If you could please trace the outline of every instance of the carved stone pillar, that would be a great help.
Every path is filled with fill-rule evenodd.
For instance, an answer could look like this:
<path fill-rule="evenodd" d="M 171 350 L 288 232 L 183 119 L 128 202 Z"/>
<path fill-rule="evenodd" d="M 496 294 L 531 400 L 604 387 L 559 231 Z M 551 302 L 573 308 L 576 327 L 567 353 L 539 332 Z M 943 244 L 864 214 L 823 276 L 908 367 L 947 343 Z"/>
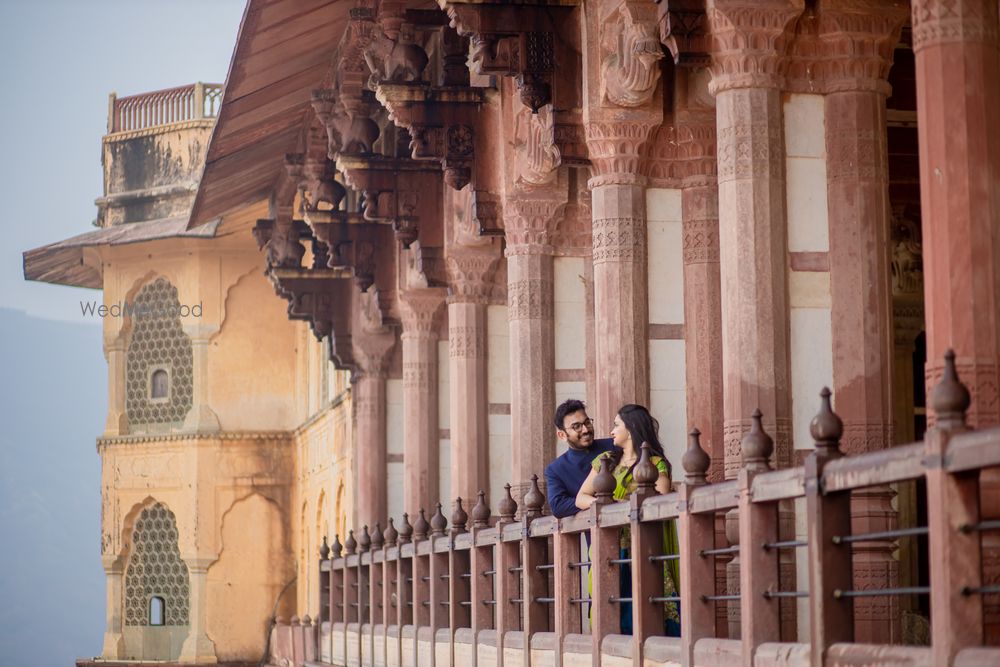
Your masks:
<path fill-rule="evenodd" d="M 559 197 L 554 191 L 545 190 L 530 194 L 521 194 L 504 202 L 506 236 L 508 319 L 509 323 L 512 450 L 512 492 L 520 507 L 532 474 L 539 474 L 555 456 L 555 442 L 552 418 L 554 411 L 554 286 L 552 234 L 567 201 L 566 195 Z"/>
<path fill-rule="evenodd" d="M 445 297 L 440 289 L 426 288 L 401 291 L 403 387 L 404 419 L 404 508 L 411 516 L 439 501 L 439 459 L 440 437 L 438 414 L 438 319 Z"/>
<path fill-rule="evenodd" d="M 862 2 L 824 2 L 819 18 L 819 39 L 828 51 L 817 72 L 829 92 L 825 97 L 829 254 L 831 301 L 834 394 L 837 412 L 844 422 L 844 449 L 850 454 L 879 450 L 893 445 L 892 367 L 893 357 L 891 276 L 889 265 L 889 211 L 886 115 L 887 76 L 894 47 L 906 18 L 907 8 L 874 1 Z M 855 602 L 855 638 L 861 643 L 895 643 L 900 637 L 899 597 L 861 598 Z M 855 588 L 892 587 L 899 583 L 893 541 L 872 541 L 855 545 L 853 563 Z M 898 515 L 891 502 L 895 492 L 885 485 L 852 494 L 852 530 L 857 533 L 896 529 Z"/>
<path fill-rule="evenodd" d="M 489 463 L 487 373 L 487 304 L 491 288 L 490 279 L 498 259 L 496 252 L 460 248 L 451 251 L 447 259 L 449 268 L 451 293 L 448 299 L 451 462 L 451 495 L 472 501 L 480 489 L 489 493 Z"/>
<path fill-rule="evenodd" d="M 594 44 L 585 49 L 587 86 L 584 122 L 591 161 L 593 280 L 595 317 L 596 404 L 591 411 L 601 424 L 608 424 L 617 410 L 626 403 L 649 404 L 648 290 L 645 189 L 645 180 L 640 171 L 642 149 L 654 127 L 662 122 L 662 105 L 658 85 L 660 74 L 659 60 L 663 57 L 656 27 L 656 10 L 653 1 L 600 2 L 588 19 L 587 36 Z"/>
<path fill-rule="evenodd" d="M 773 436 L 776 468 L 790 467 L 792 460 L 791 425 L 790 318 L 788 295 L 787 225 L 781 92 L 784 82 L 785 52 L 795 21 L 802 10 L 802 0 L 769 0 L 761 2 L 742 0 L 707 0 L 707 16 L 715 47 L 712 53 L 710 91 L 716 96 L 721 310 L 725 316 L 722 325 L 722 351 L 725 458 L 724 477 L 736 478 L 740 465 L 740 440 L 751 424 L 750 415 L 758 408 L 762 411 L 765 430 Z M 782 608 L 782 634 L 795 626 L 788 604 Z M 733 591 L 739 584 L 734 561 L 729 564 L 727 590 Z M 731 634 L 739 627 L 739 605 L 729 604 Z M 735 510 L 727 514 L 727 536 L 733 538 L 739 531 L 729 529 Z M 788 579 L 788 563 L 782 563 L 782 580 Z"/>
<path fill-rule="evenodd" d="M 126 350 L 124 334 L 117 334 L 109 341 L 106 337 L 104 346 L 108 367 L 108 412 L 104 435 L 109 436 L 126 435 L 129 430 L 128 418 L 126 411 Z"/>
<path fill-rule="evenodd" d="M 926 0 L 912 2 L 913 43 L 916 65 L 922 225 L 923 229 L 927 342 L 927 388 L 932 388 L 941 376 L 945 348 L 954 348 L 958 373 L 970 390 L 972 401 L 967 421 L 978 428 L 1000 424 L 1000 236 L 995 231 L 1000 212 L 1000 131 L 994 119 L 1000 104 L 1000 39 L 998 35 L 998 6 L 994 0 L 958 0 L 948 3 Z M 1000 583 L 1000 539 L 989 533 L 984 536 L 984 576 L 988 584 Z M 983 518 L 1000 516 L 1000 482 L 993 473 L 984 473 L 982 481 Z M 988 596 L 984 598 L 985 636 L 1000 638 L 1000 596 Z"/>
<path fill-rule="evenodd" d="M 387 471 L 386 382 L 390 354 L 395 343 L 395 334 L 391 332 L 362 332 L 354 337 L 354 354 L 358 367 L 352 377 L 353 383 L 352 398 L 355 415 L 357 458 L 356 525 L 373 525 L 377 522 L 386 522 L 388 514 Z"/>
<path fill-rule="evenodd" d="M 686 112 L 678 119 L 679 152 L 685 166 L 682 195 L 686 377 L 687 424 L 700 430 L 702 447 L 712 456 L 708 479 L 715 483 L 723 480 L 724 445 L 723 432 L 723 400 L 721 294 L 720 277 L 718 184 L 716 171 L 715 114 L 710 110 L 695 112 Z"/>
<path fill-rule="evenodd" d="M 710 90 L 716 95 L 719 199 L 721 306 L 726 316 L 723 326 L 725 477 L 734 479 L 739 469 L 739 438 L 750 426 L 749 414 L 760 407 L 765 428 L 774 437 L 777 468 L 791 465 L 791 404 L 789 344 L 789 307 L 787 293 L 787 231 L 781 98 L 783 58 L 789 34 L 802 8 L 801 0 L 754 2 L 735 0 L 709 0 L 707 7 L 710 29 L 716 44 L 712 57 Z"/>
<path fill-rule="evenodd" d="M 190 579 L 189 634 L 182 646 L 179 657 L 177 662 L 204 663 L 217 663 L 214 641 L 207 636 L 206 608 L 207 604 L 207 569 L 218 559 L 217 555 L 207 557 L 185 557 L 184 560 L 187 565 Z"/>
<path fill-rule="evenodd" d="M 125 658 L 124 650 L 122 609 L 123 605 L 123 562 L 119 556 L 102 556 L 102 562 L 106 577 L 106 629 L 104 635 L 101 657 L 107 660 L 111 660 Z"/>

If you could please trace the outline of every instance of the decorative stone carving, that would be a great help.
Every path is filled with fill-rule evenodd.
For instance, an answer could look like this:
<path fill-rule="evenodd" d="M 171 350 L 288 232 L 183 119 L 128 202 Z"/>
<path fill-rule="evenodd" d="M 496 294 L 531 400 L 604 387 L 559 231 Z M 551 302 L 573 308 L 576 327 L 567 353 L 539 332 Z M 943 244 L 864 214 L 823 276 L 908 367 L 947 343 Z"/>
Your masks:
<path fill-rule="evenodd" d="M 541 253 L 552 254 L 552 236 L 558 218 L 566 205 L 566 198 L 536 198 L 523 196 L 509 199 L 505 208 L 510 210 L 512 214 L 506 221 L 507 254 Z"/>
<path fill-rule="evenodd" d="M 529 185 L 542 185 L 550 183 L 556 178 L 556 171 L 562 162 L 560 151 L 555 142 L 555 132 L 554 115 L 551 105 L 546 105 L 534 113 L 527 107 L 522 107 L 515 120 L 515 138 L 516 172 L 518 180 Z"/>
<path fill-rule="evenodd" d="M 810 64 L 813 76 L 821 82 L 823 92 L 829 93 L 850 90 L 871 90 L 888 96 L 890 89 L 887 79 L 892 62 L 893 49 L 898 41 L 903 27 L 909 17 L 908 4 L 901 0 L 882 2 L 874 0 L 841 0 L 822 3 L 818 16 L 818 34 L 822 53 Z"/>
<path fill-rule="evenodd" d="M 804 7 L 804 0 L 709 0 L 707 4 L 708 21 L 715 48 L 712 54 L 712 81 L 709 88 L 715 94 L 727 89 L 747 87 L 758 88 L 780 88 L 783 83 L 785 52 L 795 24 Z"/>
<path fill-rule="evenodd" d="M 421 47 L 415 44 L 403 43 L 399 40 L 392 39 L 384 33 L 380 34 L 376 33 L 364 52 L 366 62 L 373 76 L 369 84 L 373 86 L 380 82 L 416 82 L 420 81 L 428 61 L 427 55 Z"/>
<path fill-rule="evenodd" d="M 592 176 L 589 182 L 590 188 L 611 184 L 637 184 L 641 182 L 640 163 L 643 157 L 643 146 L 649 137 L 651 130 L 660 124 L 662 119 L 650 113 L 648 118 L 637 120 L 618 119 L 592 120 L 585 124 L 587 142 L 592 164 Z"/>
<path fill-rule="evenodd" d="M 892 221 L 893 225 L 891 240 L 891 262 L 892 288 L 894 296 L 913 295 L 923 296 L 923 267 L 919 223 L 907 218 L 901 206 L 894 209 Z"/>
<path fill-rule="evenodd" d="M 134 528 L 131 541 L 131 551 L 124 581 L 124 621 L 126 626 L 150 626 L 148 610 L 151 598 L 158 597 L 163 601 L 162 624 L 168 626 L 185 626 L 189 624 L 190 584 L 188 569 L 180 555 L 178 544 L 178 531 L 174 514 L 164 504 L 156 503 L 141 512 Z"/>
<path fill-rule="evenodd" d="M 335 164 L 328 159 L 323 160 L 307 159 L 305 164 L 304 173 L 306 178 L 304 183 L 305 189 L 303 202 L 306 212 L 317 212 L 321 210 L 337 211 L 346 195 L 346 189 L 334 178 L 336 174 Z"/>
<path fill-rule="evenodd" d="M 707 33 L 707 24 L 703 0 L 657 0 L 659 23 L 660 41 L 668 48 L 676 65 L 684 67 L 692 66 L 699 67 L 709 65 L 711 47 Z"/>
<path fill-rule="evenodd" d="M 490 246 L 482 249 L 456 248 L 450 250 L 446 259 L 449 289 L 449 303 L 487 303 L 491 288 L 491 280 L 500 256 Z"/>
<path fill-rule="evenodd" d="M 660 76 L 659 62 L 663 57 L 655 22 L 645 3 L 634 3 L 626 2 L 617 10 L 615 18 L 604 23 L 602 39 L 602 63 L 601 72 L 603 97 L 619 106 L 631 108 L 644 106 L 651 100 Z"/>
<path fill-rule="evenodd" d="M 356 112 L 348 112 L 338 101 L 338 91 L 329 89 L 319 89 L 312 92 L 312 105 L 317 117 L 325 125 L 328 135 L 329 155 L 334 156 L 337 152 L 356 153 L 370 153 L 380 133 L 378 125 L 375 121 Z"/>
<path fill-rule="evenodd" d="M 958 0 L 950 2 L 940 2 L 933 0 L 912 0 L 912 40 L 914 52 L 920 51 L 928 45 L 946 42 L 983 42 L 996 44 L 1000 38 L 1000 26 L 998 26 L 998 4 L 989 0 Z"/>

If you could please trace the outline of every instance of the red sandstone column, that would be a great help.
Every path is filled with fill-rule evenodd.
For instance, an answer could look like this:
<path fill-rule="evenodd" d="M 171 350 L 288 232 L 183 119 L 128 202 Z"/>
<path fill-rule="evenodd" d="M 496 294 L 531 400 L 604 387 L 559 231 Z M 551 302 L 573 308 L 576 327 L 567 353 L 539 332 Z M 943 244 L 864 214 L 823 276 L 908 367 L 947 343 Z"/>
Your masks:
<path fill-rule="evenodd" d="M 739 468 L 739 445 L 742 434 L 750 427 L 750 415 L 756 407 L 763 411 L 765 430 L 774 437 L 777 468 L 791 464 L 789 325 L 789 309 L 787 293 L 787 231 L 781 98 L 783 54 L 795 20 L 802 10 L 802 0 L 709 0 L 707 7 L 710 27 L 716 46 L 712 55 L 712 92 L 716 95 L 718 156 L 721 304 L 723 314 L 723 346 L 725 466 L 726 478 L 735 478 Z"/>
<path fill-rule="evenodd" d="M 388 514 L 387 481 L 386 377 L 390 353 L 395 343 L 395 333 L 372 333 L 363 331 L 354 337 L 355 355 L 359 368 L 353 375 L 353 391 L 352 398 L 355 415 L 358 475 L 356 497 L 357 525 L 373 525 L 377 522 L 386 522 Z"/>
<path fill-rule="evenodd" d="M 662 122 L 662 94 L 659 87 L 661 51 L 656 25 L 656 7 L 652 1 L 611 2 L 596 3 L 587 14 L 585 59 L 585 90 L 584 123 L 591 164 L 593 277 L 595 319 L 596 403 L 590 410 L 598 423 L 608 425 L 623 403 L 649 404 L 648 288 L 645 189 L 645 178 L 640 172 L 641 152 L 652 130 Z"/>
<path fill-rule="evenodd" d="M 929 390 L 941 376 L 944 350 L 954 347 L 958 374 L 971 391 L 972 403 L 967 415 L 970 425 L 979 428 L 1000 424 L 1000 233 L 1000 136 L 995 119 L 1000 103 L 1000 40 L 998 36 L 998 6 L 996 0 L 956 0 L 948 3 L 929 0 L 915 0 L 912 4 L 913 41 L 916 69 L 927 347 L 927 385 Z M 989 584 L 1000 583 L 1000 545 L 992 534 L 985 535 L 984 576 Z M 1000 512 L 1000 480 L 983 474 L 983 518 L 995 518 Z M 986 637 L 1000 637 L 1000 604 L 995 595 L 984 598 Z"/>
<path fill-rule="evenodd" d="M 687 421 L 689 426 L 700 429 L 702 446 L 711 456 L 709 480 L 716 483 L 723 480 L 724 445 L 723 432 L 723 399 L 721 293 L 720 279 L 718 186 L 716 170 L 715 115 L 711 109 L 697 111 L 685 110 L 678 116 L 679 154 L 685 166 L 682 194 Z"/>
<path fill-rule="evenodd" d="M 507 290 L 510 343 L 510 362 L 513 494 L 520 507 L 532 474 L 540 474 L 555 455 L 555 440 L 552 419 L 554 411 L 554 289 L 552 234 L 567 201 L 565 194 L 544 190 L 507 200 L 504 205 L 508 283 Z"/>
<path fill-rule="evenodd" d="M 402 340 L 404 426 L 404 509 L 413 516 L 422 508 L 428 508 L 439 500 L 439 459 L 440 437 L 438 413 L 438 321 L 445 295 L 438 289 L 407 289 L 399 293 L 403 327 Z"/>
<path fill-rule="evenodd" d="M 825 98 L 830 280 L 831 284 L 834 401 L 844 424 L 843 446 L 848 455 L 892 447 L 892 321 L 889 229 L 888 160 L 886 141 L 886 96 L 890 90 L 886 80 L 894 47 L 907 14 L 906 8 L 873 1 L 864 3 L 836 1 L 823 3 L 819 21 L 819 36 L 828 53 L 818 68 L 824 86 L 831 91 Z M 855 602 L 855 638 L 862 643 L 897 643 L 900 637 L 899 598 L 861 598 Z M 898 568 L 892 540 L 855 544 L 853 560 L 855 588 L 896 586 L 898 582 Z M 893 491 L 886 486 L 852 494 L 852 528 L 855 533 L 891 530 L 897 526 L 897 514 L 892 505 Z"/>
<path fill-rule="evenodd" d="M 448 256 L 451 292 L 448 298 L 450 395 L 451 479 L 452 495 L 471 501 L 481 489 L 489 493 L 488 399 L 487 392 L 487 317 L 486 308 L 491 287 L 490 280 L 498 259 L 497 253 L 466 249 L 453 249 Z"/>

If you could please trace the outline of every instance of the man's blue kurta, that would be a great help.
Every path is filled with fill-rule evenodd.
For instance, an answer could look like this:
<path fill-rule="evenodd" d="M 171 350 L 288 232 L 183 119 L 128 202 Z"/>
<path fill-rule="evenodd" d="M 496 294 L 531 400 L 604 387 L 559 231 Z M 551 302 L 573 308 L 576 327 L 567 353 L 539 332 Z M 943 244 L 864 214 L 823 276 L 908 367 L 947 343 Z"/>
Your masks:
<path fill-rule="evenodd" d="M 582 450 L 569 449 L 546 467 L 544 474 L 547 490 L 548 502 L 553 515 L 558 518 L 575 515 L 579 510 L 575 504 L 575 499 L 591 468 L 592 461 L 600 454 L 615 449 L 612 438 L 594 439 L 590 447 Z"/>

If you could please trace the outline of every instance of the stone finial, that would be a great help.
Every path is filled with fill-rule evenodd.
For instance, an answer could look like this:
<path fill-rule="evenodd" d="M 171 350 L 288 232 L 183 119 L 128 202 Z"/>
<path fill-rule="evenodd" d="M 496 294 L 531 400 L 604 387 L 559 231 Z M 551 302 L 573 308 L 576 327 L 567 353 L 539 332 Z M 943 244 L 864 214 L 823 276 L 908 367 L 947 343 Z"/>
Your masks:
<path fill-rule="evenodd" d="M 413 524 L 413 535 L 414 541 L 423 540 L 427 538 L 430 526 L 425 516 L 425 511 L 422 507 L 419 511 L 419 515 L 417 519 Z"/>
<path fill-rule="evenodd" d="M 335 533 L 334 541 L 331 546 L 331 554 L 333 558 L 340 558 L 342 554 L 343 547 L 339 539 L 339 535 Z"/>
<path fill-rule="evenodd" d="M 641 494 L 648 494 L 654 492 L 655 484 L 659 476 L 659 472 L 656 467 L 651 461 L 651 447 L 648 442 L 643 442 L 640 449 L 640 457 L 634 469 L 632 474 L 637 486 L 637 492 Z"/>
<path fill-rule="evenodd" d="M 388 526 L 384 534 L 385 545 L 389 547 L 395 546 L 399 537 L 399 534 L 394 525 L 394 520 L 390 517 L 388 520 Z"/>
<path fill-rule="evenodd" d="M 330 553 L 330 548 L 327 541 L 327 537 L 325 535 L 322 540 L 321 546 L 319 550 L 321 560 L 328 560 Z"/>
<path fill-rule="evenodd" d="M 703 485 L 707 483 L 707 474 L 711 461 L 709 454 L 701 447 L 700 440 L 701 431 L 695 427 L 689 434 L 687 449 L 682 457 L 681 462 L 685 472 L 685 484 L 692 486 Z"/>
<path fill-rule="evenodd" d="M 374 529 L 371 536 L 371 548 L 376 550 L 378 549 L 382 549 L 384 545 L 384 538 L 380 523 L 376 522 Z"/>
<path fill-rule="evenodd" d="M 541 516 L 545 498 L 538 485 L 538 478 L 537 474 L 532 474 L 530 486 L 528 491 L 523 498 L 524 508 L 524 517 L 529 520 Z"/>
<path fill-rule="evenodd" d="M 502 523 L 508 523 L 512 522 L 517 511 L 517 504 L 511 494 L 511 485 L 508 483 L 504 486 L 506 495 L 501 500 L 498 507 Z"/>
<path fill-rule="evenodd" d="M 615 479 L 612 473 L 612 467 L 613 463 L 610 457 L 606 456 L 600 459 L 600 469 L 594 481 L 594 488 L 595 502 L 601 504 L 610 502 L 616 485 Z"/>
<path fill-rule="evenodd" d="M 355 538 L 353 529 L 349 530 L 349 534 L 344 546 L 347 555 L 352 555 L 356 553 L 357 548 L 358 544 Z"/>
<path fill-rule="evenodd" d="M 491 512 L 485 500 L 485 492 L 481 490 L 478 493 L 478 500 L 472 511 L 473 527 L 484 527 L 488 526 Z"/>
<path fill-rule="evenodd" d="M 436 510 L 430 521 L 431 531 L 431 535 L 436 537 L 445 535 L 447 527 L 447 521 L 442 512 L 442 505 L 439 501 L 436 505 Z"/>
<path fill-rule="evenodd" d="M 363 526 L 363 530 L 360 538 L 358 544 L 360 553 L 364 553 L 370 550 L 371 544 L 371 538 L 367 524 Z"/>
<path fill-rule="evenodd" d="M 409 517 L 407 513 L 403 513 L 401 528 L 400 526 L 398 533 L 399 537 L 399 544 L 404 544 L 412 542 L 413 532 L 413 528 L 409 521 Z"/>
<path fill-rule="evenodd" d="M 965 385 L 959 380 L 955 364 L 955 353 L 950 347 L 944 354 L 945 363 L 941 379 L 935 386 L 931 393 L 931 406 L 934 411 L 936 419 L 935 426 L 947 430 L 964 427 L 966 423 L 966 413 L 971 403 L 970 393 Z"/>
<path fill-rule="evenodd" d="M 831 391 L 827 386 L 820 391 L 821 403 L 820 409 L 810 422 L 810 433 L 814 441 L 816 451 L 832 455 L 840 455 L 839 442 L 843 434 L 843 423 L 837 414 L 833 412 L 831 404 Z"/>
<path fill-rule="evenodd" d="M 758 407 L 751 417 L 751 428 L 743 437 L 741 441 L 741 458 L 743 467 L 750 470 L 763 471 L 770 469 L 769 459 L 774 449 L 773 439 L 764 431 L 762 424 L 762 414 Z"/>
<path fill-rule="evenodd" d="M 301 624 L 304 626 L 308 627 L 312 625 L 312 621 L 311 617 L 307 614 L 301 619 Z"/>
<path fill-rule="evenodd" d="M 276 626 L 283 626 L 287 624 L 285 617 L 278 615 L 273 618 L 273 624 Z"/>
<path fill-rule="evenodd" d="M 299 626 L 301 623 L 300 619 L 298 615 L 293 615 L 290 620 L 290 625 L 294 627 L 295 626 Z"/>
<path fill-rule="evenodd" d="M 455 509 L 451 518 L 452 526 L 452 532 L 457 534 L 467 532 L 467 528 L 468 516 L 463 507 L 461 497 L 457 497 L 455 504 Z"/>

